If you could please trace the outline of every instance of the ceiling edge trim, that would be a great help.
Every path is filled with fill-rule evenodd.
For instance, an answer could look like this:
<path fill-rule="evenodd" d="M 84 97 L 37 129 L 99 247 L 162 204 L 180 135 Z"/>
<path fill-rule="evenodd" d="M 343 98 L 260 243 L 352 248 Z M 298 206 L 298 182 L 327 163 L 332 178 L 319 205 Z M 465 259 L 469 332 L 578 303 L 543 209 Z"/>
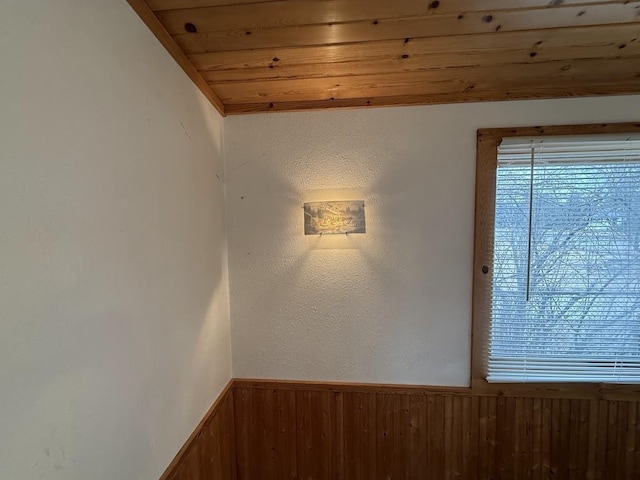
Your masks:
<path fill-rule="evenodd" d="M 566 88 L 561 89 L 551 89 L 543 91 L 527 92 L 516 90 L 509 92 L 488 91 L 473 95 L 471 92 L 450 94 L 430 94 L 391 96 L 352 98 L 329 100 L 307 100 L 253 103 L 227 103 L 225 109 L 226 115 L 235 115 L 267 113 L 338 109 L 353 109 L 448 104 L 493 102 L 546 99 L 564 99 L 569 98 L 635 95 L 640 94 L 640 85 L 636 82 L 632 84 L 622 84 L 614 90 L 608 85 L 578 86 L 576 92 L 568 92 Z"/>
<path fill-rule="evenodd" d="M 204 95 L 222 116 L 226 116 L 224 104 L 207 83 L 196 68 L 180 48 L 147 4 L 145 0 L 126 0 L 129 4 L 174 59 Z"/>

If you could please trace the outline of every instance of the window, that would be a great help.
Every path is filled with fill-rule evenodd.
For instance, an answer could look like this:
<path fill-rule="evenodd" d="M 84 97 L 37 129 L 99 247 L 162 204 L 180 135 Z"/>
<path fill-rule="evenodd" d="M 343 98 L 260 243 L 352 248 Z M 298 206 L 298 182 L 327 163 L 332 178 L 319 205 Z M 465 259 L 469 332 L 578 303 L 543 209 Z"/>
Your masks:
<path fill-rule="evenodd" d="M 474 378 L 491 383 L 536 382 L 640 383 L 640 128 L 627 125 L 614 126 L 558 127 L 550 129 L 525 129 L 479 132 L 476 220 L 476 271 L 474 275 Z"/>

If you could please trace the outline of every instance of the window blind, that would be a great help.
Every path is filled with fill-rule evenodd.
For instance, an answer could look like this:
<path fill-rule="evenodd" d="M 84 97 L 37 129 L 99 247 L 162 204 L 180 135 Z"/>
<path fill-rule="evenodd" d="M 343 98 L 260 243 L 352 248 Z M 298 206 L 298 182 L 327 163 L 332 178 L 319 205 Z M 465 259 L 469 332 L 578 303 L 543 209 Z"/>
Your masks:
<path fill-rule="evenodd" d="M 487 381 L 492 382 L 583 382 L 640 383 L 640 137 L 594 135 L 586 137 L 545 137 L 504 139 L 498 150 L 492 290 L 492 307 Z"/>

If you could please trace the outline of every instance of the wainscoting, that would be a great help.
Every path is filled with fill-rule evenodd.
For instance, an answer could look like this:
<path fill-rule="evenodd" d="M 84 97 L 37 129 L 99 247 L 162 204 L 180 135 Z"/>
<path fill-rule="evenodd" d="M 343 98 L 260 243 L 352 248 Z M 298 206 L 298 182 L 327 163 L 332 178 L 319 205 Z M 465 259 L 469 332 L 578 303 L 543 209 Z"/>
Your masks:
<path fill-rule="evenodd" d="M 233 381 L 231 381 L 208 412 L 159 480 L 233 480 L 237 478 L 236 471 L 236 460 L 234 426 L 233 397 Z"/>
<path fill-rule="evenodd" d="M 240 480 L 321 479 L 365 480 L 382 479 L 505 479 L 640 479 L 640 396 L 597 398 L 580 395 L 575 398 L 561 392 L 477 394 L 463 388 L 434 389 L 414 387 L 234 380 L 231 400 L 228 395 L 220 404 L 220 410 L 196 437 L 183 461 L 167 479 L 183 480 L 236 479 Z M 230 417 L 234 420 L 235 432 L 230 430 Z"/>

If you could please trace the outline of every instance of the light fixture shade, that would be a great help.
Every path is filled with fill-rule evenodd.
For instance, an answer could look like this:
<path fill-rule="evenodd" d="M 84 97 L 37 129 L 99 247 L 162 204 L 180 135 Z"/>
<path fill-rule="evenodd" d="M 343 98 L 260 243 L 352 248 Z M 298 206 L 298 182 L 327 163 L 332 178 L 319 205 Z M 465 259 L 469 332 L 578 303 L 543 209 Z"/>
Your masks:
<path fill-rule="evenodd" d="M 304 203 L 304 221 L 305 235 L 343 234 L 362 233 L 366 233 L 364 200 L 351 200 L 349 201 L 333 201 Z"/>

